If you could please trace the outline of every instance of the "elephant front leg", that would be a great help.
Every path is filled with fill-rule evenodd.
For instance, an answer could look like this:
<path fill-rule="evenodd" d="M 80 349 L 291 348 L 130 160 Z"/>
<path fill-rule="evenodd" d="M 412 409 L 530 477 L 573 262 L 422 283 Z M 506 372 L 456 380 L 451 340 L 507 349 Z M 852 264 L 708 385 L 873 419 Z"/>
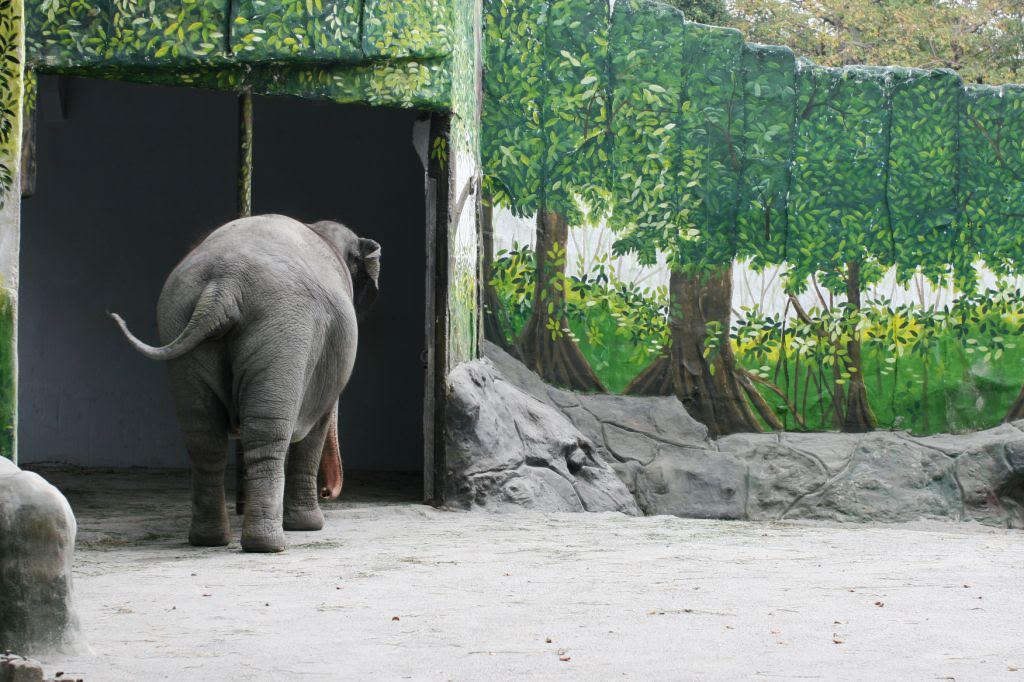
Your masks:
<path fill-rule="evenodd" d="M 324 524 L 324 517 L 319 505 L 317 485 L 317 476 L 331 419 L 331 413 L 324 417 L 307 435 L 303 440 L 292 445 L 288 455 L 284 500 L 284 511 L 283 526 L 285 530 L 298 531 L 320 530 Z"/>

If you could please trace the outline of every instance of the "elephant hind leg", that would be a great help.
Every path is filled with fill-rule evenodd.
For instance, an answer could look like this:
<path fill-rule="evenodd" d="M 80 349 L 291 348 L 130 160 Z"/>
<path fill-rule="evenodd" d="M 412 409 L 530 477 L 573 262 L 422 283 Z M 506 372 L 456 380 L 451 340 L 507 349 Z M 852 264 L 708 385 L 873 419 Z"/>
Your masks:
<path fill-rule="evenodd" d="M 284 485 L 284 467 L 290 439 L 286 433 L 290 433 L 291 424 L 282 424 L 278 434 L 273 434 L 242 422 L 242 438 L 244 457 L 246 499 L 241 540 L 243 550 L 249 552 L 279 552 L 284 550 L 286 545 L 282 524 Z"/>
<path fill-rule="evenodd" d="M 239 411 L 238 420 L 244 458 L 246 499 L 241 540 L 243 550 L 249 552 L 282 552 L 286 546 L 283 524 L 286 460 L 295 431 L 303 398 L 310 350 L 301 338 L 294 344 L 273 345 L 266 340 L 262 342 L 262 354 L 247 355 L 248 346 L 243 346 L 235 351 L 235 366 L 232 372 L 237 386 L 236 397 Z M 295 329 L 303 328 L 297 323 L 292 323 Z M 255 333 L 250 339 L 262 337 Z M 245 364 L 238 358 L 246 358 Z"/>
<path fill-rule="evenodd" d="M 324 517 L 319 505 L 317 484 L 322 455 L 334 413 L 333 409 L 313 427 L 304 439 L 292 445 L 289 451 L 286 467 L 283 526 L 285 530 L 296 531 L 320 530 L 324 524 Z"/>
<path fill-rule="evenodd" d="M 184 439 L 190 456 L 191 468 L 190 484 L 191 490 L 192 516 L 189 532 L 189 543 L 196 546 L 226 546 L 230 539 L 230 528 L 228 520 L 224 486 L 228 442 L 226 429 L 219 428 L 215 420 L 211 421 L 211 412 L 207 411 L 191 420 L 187 416 L 182 422 L 189 429 L 184 431 Z M 210 411 L 222 410 L 211 393 L 208 397 Z M 206 428 L 195 428 L 204 424 Z"/>

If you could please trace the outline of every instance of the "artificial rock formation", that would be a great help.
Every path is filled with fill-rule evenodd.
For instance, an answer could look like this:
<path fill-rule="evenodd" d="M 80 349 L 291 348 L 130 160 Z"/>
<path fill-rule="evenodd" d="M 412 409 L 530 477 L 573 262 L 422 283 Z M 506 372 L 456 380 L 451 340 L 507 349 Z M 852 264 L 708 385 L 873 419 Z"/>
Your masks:
<path fill-rule="evenodd" d="M 58 682 L 83 682 L 82 678 L 66 677 L 63 672 L 59 672 L 53 677 L 44 677 L 43 665 L 38 661 L 15 654 L 4 653 L 0 655 L 0 682 Z"/>
<path fill-rule="evenodd" d="M 450 375 L 450 394 L 446 410 L 447 428 L 448 501 L 452 506 L 500 511 L 523 508 L 551 511 L 620 511 L 630 514 L 640 514 L 635 502 L 609 465 L 595 453 L 593 443 L 582 435 L 560 411 L 528 395 L 501 376 L 487 360 L 479 360 L 459 365 Z"/>
<path fill-rule="evenodd" d="M 74 652 L 82 649 L 77 616 L 72 603 L 71 565 L 76 531 L 76 522 L 68 502 L 58 490 L 35 473 L 21 470 L 7 459 L 0 458 L 0 651 L 8 650 L 23 654 L 57 651 Z"/>
<path fill-rule="evenodd" d="M 549 386 L 527 368 L 492 343 L 484 342 L 484 354 L 493 364 L 498 384 L 502 377 L 567 419 L 619 476 L 645 515 L 668 514 L 684 517 L 762 520 L 809 519 L 849 522 L 902 522 L 922 519 L 969 520 L 1002 527 L 1024 528 L 1024 420 L 969 434 L 914 437 L 904 432 L 876 431 L 865 433 L 742 433 L 711 440 L 705 427 L 688 415 L 675 397 L 639 397 L 573 393 Z"/>

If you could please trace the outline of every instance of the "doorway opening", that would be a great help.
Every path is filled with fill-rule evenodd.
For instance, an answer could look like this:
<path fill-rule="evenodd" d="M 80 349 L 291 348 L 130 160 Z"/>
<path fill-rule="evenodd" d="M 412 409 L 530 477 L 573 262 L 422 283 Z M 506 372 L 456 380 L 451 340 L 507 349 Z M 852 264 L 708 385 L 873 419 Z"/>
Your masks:
<path fill-rule="evenodd" d="M 181 257 L 209 230 L 237 216 L 237 99 L 235 94 L 42 75 L 39 90 L 36 151 L 38 168 L 34 193 L 22 201 L 19 416 L 20 462 L 30 465 L 48 462 L 86 467 L 183 468 L 188 463 L 167 386 L 166 369 L 129 349 L 105 311 L 120 311 L 141 339 L 156 339 L 155 307 L 164 279 Z M 346 484 L 342 497 L 359 494 L 360 482 L 423 500 L 426 271 L 426 211 L 423 167 L 411 140 L 418 112 L 342 105 L 291 98 L 255 98 L 253 213 L 280 213 L 308 222 L 328 217 L 383 245 L 380 293 L 373 310 L 362 320 L 356 368 L 340 403 L 339 432 Z"/>

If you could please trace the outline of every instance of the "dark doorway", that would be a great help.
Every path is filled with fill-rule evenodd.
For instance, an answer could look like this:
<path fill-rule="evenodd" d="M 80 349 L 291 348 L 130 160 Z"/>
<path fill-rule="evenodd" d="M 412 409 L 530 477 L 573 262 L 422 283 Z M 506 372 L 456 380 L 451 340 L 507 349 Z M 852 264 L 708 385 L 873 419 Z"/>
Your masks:
<path fill-rule="evenodd" d="M 121 311 L 139 337 L 156 340 L 155 305 L 165 277 L 190 246 L 211 228 L 232 218 L 236 212 L 237 102 L 233 94 L 68 78 L 61 107 L 57 77 L 43 76 L 40 81 L 37 191 L 23 201 L 20 304 L 19 455 L 22 463 L 53 461 L 89 466 L 186 467 L 187 463 L 167 389 L 165 369 L 130 350 L 104 312 Z M 370 109 L 289 99 L 256 99 L 254 201 L 256 212 L 277 212 L 303 219 L 335 218 L 383 244 L 381 293 L 374 310 L 362 324 L 356 371 L 342 400 L 341 441 L 346 470 L 422 471 L 425 216 L 422 168 L 410 141 L 415 112 Z"/>
<path fill-rule="evenodd" d="M 339 220 L 360 235 L 374 239 L 382 245 L 380 293 L 373 309 L 362 322 L 356 367 L 341 402 L 339 424 L 341 451 L 346 470 L 423 471 L 423 430 L 425 271 L 425 224 L 424 171 L 411 141 L 416 112 L 340 105 L 283 98 L 254 98 L 254 212 L 281 213 L 309 222 L 325 218 Z"/>

